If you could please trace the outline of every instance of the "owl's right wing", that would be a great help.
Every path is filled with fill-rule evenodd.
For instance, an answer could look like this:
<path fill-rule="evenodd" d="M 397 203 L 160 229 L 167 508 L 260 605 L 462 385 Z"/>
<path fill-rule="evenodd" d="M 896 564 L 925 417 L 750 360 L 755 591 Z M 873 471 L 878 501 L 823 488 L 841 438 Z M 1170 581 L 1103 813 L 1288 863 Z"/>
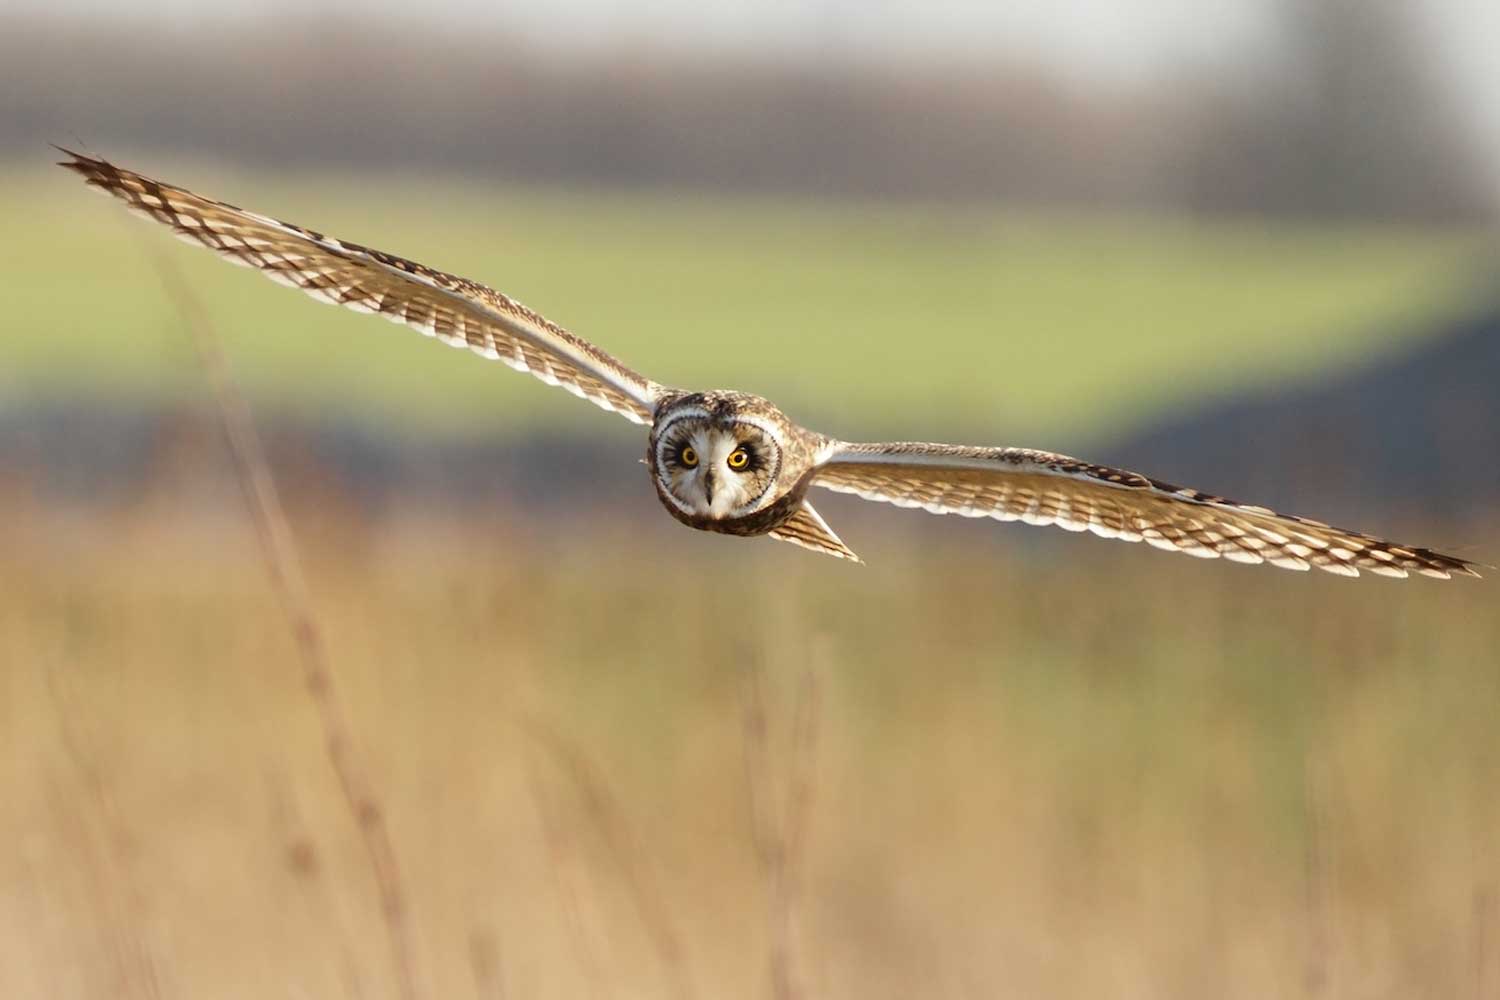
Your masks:
<path fill-rule="evenodd" d="M 504 363 L 640 424 L 649 424 L 662 387 L 635 372 L 605 352 L 541 316 L 515 300 L 488 287 L 397 256 L 240 209 L 90 157 L 64 150 L 72 159 L 59 164 L 81 175 L 89 185 L 123 201 L 132 211 L 169 226 L 182 240 L 207 247 L 234 264 L 256 268 L 274 281 L 300 289 L 319 300 L 382 316 L 445 342 Z"/>
<path fill-rule="evenodd" d="M 1374 537 L 1158 481 L 1134 472 L 1086 463 L 1062 455 L 1018 448 L 983 448 L 920 443 L 830 444 L 812 478 L 814 485 L 900 506 L 921 508 L 931 512 L 1055 526 L 1198 556 L 1305 570 L 1312 566 L 1340 575 L 1357 576 L 1363 570 L 1386 576 L 1405 577 L 1411 572 L 1445 579 L 1454 574 L 1479 577 L 1471 561 L 1418 547 L 1397 545 Z"/>

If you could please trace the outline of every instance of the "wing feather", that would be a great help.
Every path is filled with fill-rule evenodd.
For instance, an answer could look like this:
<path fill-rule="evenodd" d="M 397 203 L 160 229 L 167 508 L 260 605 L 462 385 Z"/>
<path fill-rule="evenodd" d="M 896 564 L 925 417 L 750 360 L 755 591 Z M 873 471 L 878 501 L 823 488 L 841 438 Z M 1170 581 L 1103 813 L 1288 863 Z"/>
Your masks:
<path fill-rule="evenodd" d="M 123 201 L 132 212 L 169 226 L 182 241 L 208 248 L 234 264 L 255 268 L 276 282 L 304 291 L 320 301 L 378 315 L 456 347 L 463 347 L 522 371 L 640 424 L 649 424 L 662 387 L 621 364 L 613 357 L 505 295 L 483 285 L 400 257 L 238 208 L 116 166 L 106 161 L 63 150 L 72 159 L 59 164 L 83 176 L 89 185 Z"/>
<path fill-rule="evenodd" d="M 773 538 L 791 543 L 813 551 L 858 563 L 863 561 L 839 537 L 828 525 L 811 504 L 804 501 L 792 518 L 767 533 Z"/>
<path fill-rule="evenodd" d="M 1472 562 L 1419 547 L 1399 545 L 1361 533 L 1172 485 L 1129 471 L 1086 463 L 1063 455 L 1017 448 L 980 448 L 920 443 L 836 445 L 815 473 L 814 485 L 870 499 L 932 512 L 1063 527 L 1195 556 L 1303 570 L 1313 567 L 1338 575 L 1358 576 L 1361 571 L 1402 578 L 1412 572 L 1445 579 L 1453 575 L 1480 576 Z"/>

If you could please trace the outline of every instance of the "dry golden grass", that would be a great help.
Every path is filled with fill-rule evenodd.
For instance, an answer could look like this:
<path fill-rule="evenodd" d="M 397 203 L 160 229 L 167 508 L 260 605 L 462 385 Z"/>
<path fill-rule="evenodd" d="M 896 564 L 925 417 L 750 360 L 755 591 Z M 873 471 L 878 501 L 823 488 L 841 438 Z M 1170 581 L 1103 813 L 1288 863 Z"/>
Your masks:
<path fill-rule="evenodd" d="M 480 508 L 366 515 L 335 497 L 306 495 L 291 507 L 313 601 L 405 878 L 420 987 L 427 996 L 1493 996 L 1500 987 L 1500 624 L 1492 582 L 1352 581 L 1198 562 L 1064 535 L 1042 550 L 1014 546 L 1026 530 L 832 506 L 873 565 L 858 569 L 768 543 L 700 537 L 657 517 L 608 529 Z M 219 498 L 169 481 L 125 507 L 59 510 L 15 489 L 0 502 L 0 667 L 0 802 L 0 996 L 395 996 L 387 937 L 359 832 L 342 803 L 285 624 L 232 487 Z"/>

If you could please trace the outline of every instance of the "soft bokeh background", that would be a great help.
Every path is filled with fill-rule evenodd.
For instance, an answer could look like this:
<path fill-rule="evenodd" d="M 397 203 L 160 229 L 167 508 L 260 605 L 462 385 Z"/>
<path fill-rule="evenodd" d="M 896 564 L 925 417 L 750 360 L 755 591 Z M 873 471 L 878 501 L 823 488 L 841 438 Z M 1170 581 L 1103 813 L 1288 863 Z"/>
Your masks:
<path fill-rule="evenodd" d="M 1500 208 L 1500 7 L 1484 3 L 1126 0 L 1048 4 L 557 2 L 544 5 L 49 4 L 13 0 L 0 11 L 0 679 L 0 995 L 21 997 L 1122 996 L 1500 997 L 1500 603 L 1493 581 L 1353 580 L 1210 563 L 1019 526 L 940 519 L 828 495 L 818 506 L 869 564 L 858 568 L 771 543 L 692 534 L 662 514 L 639 463 L 642 431 L 506 369 L 294 295 L 179 244 L 82 190 L 43 144 L 76 145 L 200 191 L 494 283 L 666 383 L 757 390 L 810 424 L 843 437 L 942 439 L 1057 449 L 1492 562 L 1500 551 L 1500 317 L 1494 225 Z M 310 609 L 372 798 L 351 815 L 282 610 L 184 320 L 161 287 L 158 251 L 190 281 L 252 406 L 304 565 Z M 376 872 L 360 840 L 377 823 L 395 863 Z"/>

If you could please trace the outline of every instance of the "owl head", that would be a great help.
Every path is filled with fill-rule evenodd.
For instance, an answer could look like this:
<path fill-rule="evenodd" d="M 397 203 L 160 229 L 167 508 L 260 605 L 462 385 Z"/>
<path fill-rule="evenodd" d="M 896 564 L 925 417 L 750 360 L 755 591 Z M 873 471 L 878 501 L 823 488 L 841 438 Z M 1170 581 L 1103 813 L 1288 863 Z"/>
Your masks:
<path fill-rule="evenodd" d="M 665 500 L 687 517 L 712 521 L 735 519 L 763 508 L 778 499 L 785 441 L 785 417 L 758 398 L 726 393 L 697 393 L 678 399 L 658 412 L 651 439 L 650 461 L 659 491 Z"/>

